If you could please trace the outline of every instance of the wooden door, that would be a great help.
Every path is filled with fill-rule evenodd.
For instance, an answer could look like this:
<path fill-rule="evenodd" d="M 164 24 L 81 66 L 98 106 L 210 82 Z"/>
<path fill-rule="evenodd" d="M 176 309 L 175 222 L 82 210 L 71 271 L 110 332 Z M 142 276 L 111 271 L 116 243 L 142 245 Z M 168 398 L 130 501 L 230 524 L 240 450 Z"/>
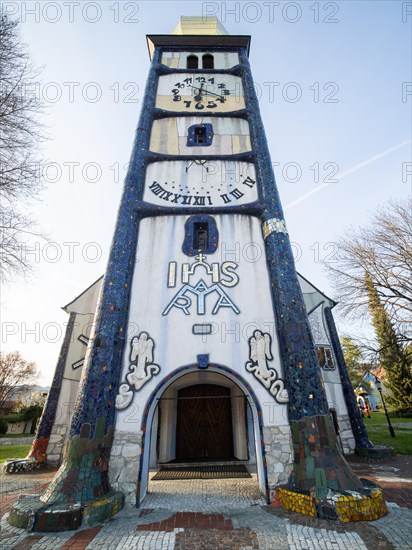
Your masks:
<path fill-rule="evenodd" d="M 177 435 L 176 456 L 180 459 L 202 459 L 233 458 L 233 440 L 230 389 L 222 386 L 207 384 L 188 386 L 178 392 L 177 425 Z"/>

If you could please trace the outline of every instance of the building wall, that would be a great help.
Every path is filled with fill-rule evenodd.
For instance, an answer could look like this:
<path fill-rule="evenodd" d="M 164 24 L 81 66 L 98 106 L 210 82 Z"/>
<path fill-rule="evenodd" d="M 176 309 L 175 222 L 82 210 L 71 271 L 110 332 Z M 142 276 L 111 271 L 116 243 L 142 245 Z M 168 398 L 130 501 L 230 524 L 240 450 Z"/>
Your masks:
<path fill-rule="evenodd" d="M 32 424 L 32 420 L 27 420 L 29 421 L 9 422 L 8 423 L 6 435 L 11 434 L 15 435 L 24 434 L 30 434 Z"/>
<path fill-rule="evenodd" d="M 336 358 L 327 327 L 324 315 L 324 300 L 310 313 L 309 318 L 312 332 L 318 350 L 330 351 L 332 361 L 320 361 L 320 368 L 329 406 L 336 411 L 339 428 L 339 436 L 342 447 L 345 454 L 350 454 L 354 452 L 355 446 L 355 440 L 350 423 L 347 406 L 344 397 Z"/>
<path fill-rule="evenodd" d="M 161 60 L 162 64 L 172 68 L 183 69 L 187 67 L 187 57 L 193 54 L 190 52 L 163 52 Z M 239 55 L 235 52 L 213 52 L 215 69 L 229 69 L 239 64 Z M 199 68 L 202 68 L 202 56 L 209 52 L 203 51 L 199 52 L 195 52 L 199 60 Z"/>
<path fill-rule="evenodd" d="M 56 413 L 46 452 L 48 460 L 51 464 L 59 464 L 61 460 L 64 446 L 68 436 L 68 431 L 76 402 L 80 379 L 82 374 L 83 366 L 83 361 L 85 357 L 87 348 L 87 340 L 91 333 L 92 329 L 94 314 L 80 314 L 76 314 L 72 337 L 67 354 Z"/>
<path fill-rule="evenodd" d="M 275 370 L 280 380 L 283 376 L 278 347 L 276 329 L 269 289 L 269 283 L 259 221 L 251 217 L 240 215 L 215 215 L 215 219 L 219 236 L 219 247 L 215 253 L 206 255 L 207 266 L 198 265 L 189 278 L 188 285 L 193 289 L 176 299 L 184 287 L 183 273 L 199 260 L 182 253 L 187 216 L 145 218 L 141 223 L 136 266 L 133 279 L 122 377 L 119 395 L 114 448 L 110 462 L 110 477 L 116 487 L 127 493 L 130 488 L 125 480 L 125 469 L 133 476 L 136 472 L 136 446 L 143 436 L 144 412 L 157 385 L 168 376 L 184 366 L 198 364 L 198 355 L 207 355 L 209 362 L 227 367 L 240 375 L 253 390 L 262 411 L 267 462 L 270 469 L 268 473 L 272 487 L 281 479 L 286 482 L 292 457 L 289 427 L 285 403 L 278 402 L 246 366 L 251 356 L 250 340 L 257 330 L 270 335 L 272 358 L 267 365 Z M 142 333 L 146 333 L 146 341 L 152 341 L 152 354 L 146 364 L 146 372 L 154 372 L 137 391 L 129 376 L 135 369 L 132 357 L 133 339 L 139 340 Z M 219 307 L 219 294 L 216 290 L 204 295 L 204 313 L 194 289 L 203 281 L 209 290 L 214 285 L 222 290 L 230 301 Z M 173 454 L 173 435 L 161 447 L 162 458 L 171 458 Z M 194 325 L 210 325 L 212 333 L 207 335 L 194 334 Z M 240 441 L 241 433 L 236 431 L 238 450 L 244 456 Z M 170 273 L 170 263 L 174 264 L 174 278 Z M 215 283 L 209 270 L 218 275 Z M 171 427 L 173 411 L 169 411 Z"/>
<path fill-rule="evenodd" d="M 268 294 L 269 284 L 259 222 L 255 218 L 239 215 L 215 216 L 220 243 L 216 253 L 207 255 L 208 265 L 216 264 L 219 275 L 218 287 L 223 290 L 232 303 L 232 307 L 218 307 L 219 294 L 213 291 L 205 297 L 205 313 L 199 312 L 199 303 L 194 293 L 189 291 L 186 295 L 191 301 L 186 313 L 177 303 L 173 305 L 173 300 L 185 284 L 181 282 L 183 266 L 194 264 L 197 260 L 184 254 L 181 248 L 185 238 L 185 224 L 187 216 L 147 218 L 141 222 L 137 261 L 133 278 L 128 327 L 126 335 L 127 346 L 124 358 L 122 381 L 126 381 L 130 363 L 131 340 L 144 330 L 153 341 L 153 363 L 159 366 L 160 372 L 151 378 L 135 395 L 132 403 L 146 403 L 151 392 L 162 377 L 182 366 L 197 363 L 198 354 L 208 354 L 210 362 L 221 364 L 239 372 L 253 385 L 260 402 L 267 404 L 264 414 L 265 424 L 287 424 L 284 405 L 278 403 L 245 367 L 250 355 L 249 340 L 257 328 L 271 335 L 273 359 L 269 365 L 276 369 L 281 378 L 283 374 L 279 355 L 274 317 L 270 298 Z M 209 288 L 213 285 L 212 277 L 204 266 L 199 265 L 189 279 L 190 286 L 195 287 L 202 279 Z M 208 323 L 212 328 L 212 335 L 193 335 L 193 326 Z M 175 262 L 176 274 L 174 287 L 169 287 L 169 262 Z M 229 261 L 234 263 L 230 271 L 238 279 L 233 286 L 233 276 L 222 274 L 222 266 Z M 118 428 L 122 430 L 125 426 L 126 411 L 118 410 Z"/>

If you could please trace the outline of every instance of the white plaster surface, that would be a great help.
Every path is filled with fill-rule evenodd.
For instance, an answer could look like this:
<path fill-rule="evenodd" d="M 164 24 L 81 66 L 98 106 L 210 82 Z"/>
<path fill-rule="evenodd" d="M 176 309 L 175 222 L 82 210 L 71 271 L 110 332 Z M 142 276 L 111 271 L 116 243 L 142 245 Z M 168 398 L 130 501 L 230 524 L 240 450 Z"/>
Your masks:
<path fill-rule="evenodd" d="M 183 254 L 181 248 L 184 237 L 184 224 L 187 218 L 182 216 L 145 219 L 141 223 L 138 254 L 133 280 L 128 324 L 129 328 L 126 334 L 127 346 L 124 358 L 122 382 L 129 371 L 130 339 L 145 330 L 155 342 L 153 360 L 162 370 L 135 393 L 133 402 L 138 408 L 136 415 L 139 421 L 132 425 L 129 419 L 129 409 L 118 411 L 117 430 L 139 430 L 145 405 L 151 393 L 166 375 L 183 366 L 197 364 L 197 354 L 208 354 L 211 363 L 221 364 L 239 373 L 251 386 L 256 394 L 263 412 L 264 425 L 287 425 L 286 405 L 278 405 L 263 385 L 250 373 L 246 371 L 245 364 L 249 357 L 248 340 L 257 328 L 271 334 L 273 359 L 267 365 L 277 370 L 279 377 L 283 376 L 276 334 L 262 235 L 258 220 L 241 215 L 221 216 L 215 216 L 220 237 L 220 249 L 215 253 L 206 257 L 208 262 L 234 261 L 238 266 L 235 271 L 239 278 L 239 283 L 232 288 L 222 287 L 241 313 L 236 314 L 228 307 L 220 308 L 216 316 L 211 313 L 218 297 L 212 293 L 206 296 L 206 311 L 204 315 L 197 314 L 196 297 L 193 293 L 189 316 L 180 309 L 173 307 L 167 315 L 162 314 L 182 285 L 179 279 L 175 288 L 167 288 L 168 260 L 177 262 L 179 278 L 182 264 L 196 261 Z M 212 284 L 211 278 L 203 267 L 198 267 L 189 282 L 193 286 L 202 279 L 208 286 Z M 214 334 L 206 336 L 193 335 L 192 328 L 195 323 L 211 323 Z"/>

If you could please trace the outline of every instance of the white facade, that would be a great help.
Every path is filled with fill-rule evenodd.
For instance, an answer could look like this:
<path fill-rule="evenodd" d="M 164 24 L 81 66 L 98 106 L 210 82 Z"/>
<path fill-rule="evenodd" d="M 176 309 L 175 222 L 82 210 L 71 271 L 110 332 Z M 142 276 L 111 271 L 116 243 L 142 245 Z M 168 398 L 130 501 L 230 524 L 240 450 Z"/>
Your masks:
<path fill-rule="evenodd" d="M 214 255 L 207 255 L 207 265 L 217 264 L 219 285 L 234 306 L 219 306 L 220 295 L 215 291 L 205 296 L 205 311 L 201 314 L 197 297 L 189 291 L 191 303 L 185 313 L 179 302 L 171 306 L 173 299 L 184 285 L 181 281 L 184 266 L 198 263 L 196 259 L 184 255 L 181 249 L 184 238 L 185 217 L 162 217 L 146 219 L 141 222 L 138 261 L 134 273 L 128 323 L 131 329 L 127 334 L 127 345 L 131 346 L 131 340 L 144 330 L 154 342 L 153 361 L 161 369 L 133 397 L 133 403 L 146 403 L 152 391 L 163 377 L 186 365 L 197 364 L 197 355 L 208 354 L 210 362 L 226 366 L 236 371 L 253 384 L 254 376 L 246 371 L 245 364 L 249 358 L 249 340 L 256 329 L 271 335 L 273 360 L 269 364 L 283 377 L 277 341 L 275 322 L 271 302 L 267 299 L 269 283 L 259 222 L 255 219 L 239 215 L 225 216 L 215 216 L 222 245 Z M 286 404 L 278 404 L 263 385 L 257 385 L 255 391 L 260 403 L 269 405 L 263 411 L 265 425 L 286 425 Z M 199 263 L 187 282 L 194 288 L 201 280 L 209 287 L 214 285 L 212 274 L 207 274 L 207 268 Z M 128 411 L 119 409 L 117 425 L 121 430 L 130 429 L 127 421 Z M 193 334 L 193 326 L 211 324 L 211 335 Z M 233 287 L 233 278 L 222 274 L 222 269 L 228 261 L 234 264 L 231 272 L 239 279 Z M 176 285 L 169 288 L 169 261 L 176 264 Z M 125 352 L 122 380 L 125 381 L 130 365 L 130 352 Z"/>
<path fill-rule="evenodd" d="M 56 415 L 46 451 L 48 461 L 53 464 L 59 464 L 61 460 L 64 446 L 68 436 L 68 432 L 77 399 L 78 390 L 88 343 L 93 327 L 93 322 L 103 278 L 99 279 L 89 287 L 69 304 L 63 308 L 68 313 L 74 315 L 74 321 L 71 333 L 66 335 L 70 340 L 64 360 L 64 371 L 60 389 Z"/>
<path fill-rule="evenodd" d="M 240 277 L 236 287 L 227 287 L 231 299 L 240 311 L 233 322 L 228 315 L 218 321 L 211 312 L 215 304 L 212 295 L 207 298 L 205 315 L 198 315 L 196 303 L 192 304 L 189 316 L 174 306 L 166 316 L 159 318 L 150 314 L 151 308 L 164 311 L 179 287 L 168 287 L 169 273 L 168 262 L 159 262 L 160 253 L 164 253 L 181 268 L 184 263 L 195 263 L 195 258 L 189 258 L 180 251 L 185 217 L 174 224 L 175 233 L 170 233 L 164 217 L 143 220 L 141 230 L 153 234 L 153 240 L 149 241 L 143 237 L 134 278 L 122 383 L 129 372 L 131 341 L 145 330 L 155 343 L 152 363 L 159 365 L 159 371 L 137 392 L 133 391 L 130 405 L 117 411 L 116 432 L 110 462 L 110 478 L 115 487 L 121 488 L 132 502 L 135 496 L 136 483 L 129 481 L 138 477 L 142 442 L 144 413 L 154 392 L 157 397 L 152 403 L 150 430 L 146 435 L 151 444 L 145 445 L 145 463 L 146 471 L 174 458 L 176 451 L 176 399 L 179 389 L 203 382 L 229 387 L 233 396 L 232 409 L 234 456 L 240 460 L 245 460 L 252 470 L 259 469 L 258 460 L 262 452 L 259 446 L 260 430 L 253 398 L 229 372 L 198 369 L 197 354 L 209 354 L 209 360 L 239 373 L 253 388 L 262 410 L 263 430 L 270 485 L 287 480 L 291 468 L 292 452 L 286 405 L 278 403 L 261 384 L 254 384 L 253 375 L 244 368 L 249 351 L 249 338 L 257 328 L 272 334 L 275 343 L 275 325 L 270 302 L 264 299 L 265 286 L 252 284 L 257 280 L 268 282 L 262 251 L 257 245 L 261 238 L 258 223 L 244 224 L 239 215 L 236 223 L 232 223 L 231 217 L 218 216 L 218 230 L 223 231 L 229 223 L 232 234 L 241 236 L 234 245 L 229 246 L 224 239 L 215 254 L 208 256 L 208 261 L 221 265 L 227 260 L 242 265 L 232 271 Z M 78 313 L 67 356 L 58 409 L 47 452 L 49 461 L 58 464 L 61 460 L 82 373 L 82 365 L 73 370 L 73 364 L 85 357 L 86 346 L 77 339 L 93 319 L 92 313 Z M 342 391 L 333 349 L 334 369 L 321 370 L 329 405 L 337 413 L 343 450 L 346 454 L 353 452 L 355 444 Z M 335 303 L 299 275 L 301 286 L 317 348 L 331 345 L 324 317 L 324 307 L 332 307 Z M 96 305 L 102 279 L 97 282 L 65 308 L 68 312 L 91 311 Z M 212 335 L 193 335 L 192 330 L 193 324 L 205 324 L 207 320 L 212 326 Z M 277 347 L 272 343 L 273 360 L 268 366 L 276 368 L 281 377 L 282 373 Z M 200 279 L 209 280 L 204 267 L 198 266 L 192 285 Z M 174 377 L 157 392 L 157 387 L 169 373 L 175 373 Z M 163 429 L 158 437 L 159 408 L 162 409 Z M 152 278 L 147 278 L 146 269 L 151 269 Z M 155 242 L 158 255 L 151 254 Z M 139 285 L 143 280 L 146 285 L 139 292 Z M 239 408 L 246 401 L 246 409 Z M 143 484 L 143 489 L 147 488 L 147 479 Z"/>

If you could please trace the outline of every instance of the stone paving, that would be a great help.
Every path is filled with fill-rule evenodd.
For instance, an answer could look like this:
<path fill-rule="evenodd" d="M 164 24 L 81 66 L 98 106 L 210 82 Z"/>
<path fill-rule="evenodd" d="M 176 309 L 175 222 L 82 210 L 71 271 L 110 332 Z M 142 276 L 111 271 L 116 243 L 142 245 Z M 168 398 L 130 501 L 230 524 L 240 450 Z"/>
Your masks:
<path fill-rule="evenodd" d="M 390 496 L 398 501 L 388 505 L 388 515 L 374 522 L 341 523 L 302 516 L 266 504 L 259 494 L 256 478 L 243 479 L 166 481 L 150 481 L 148 494 L 140 510 L 128 505 L 117 515 L 103 524 L 79 530 L 60 533 L 30 533 L 12 527 L 6 522 L 6 513 L 0 523 L 0 549 L 5 550 L 123 550 L 131 549 L 152 550 L 310 550 L 405 550 L 412 547 L 410 532 L 412 524 L 411 483 L 409 472 L 410 462 L 400 467 L 396 461 L 391 464 L 372 464 L 359 461 L 354 468 L 370 479 L 384 478 L 388 490 L 394 489 Z M 41 487 L 52 477 L 53 471 L 12 476 L 2 475 L 2 515 L 8 510 L 20 491 L 32 492 Z"/>
<path fill-rule="evenodd" d="M 144 501 L 145 508 L 160 508 L 176 510 L 176 502 L 180 502 L 182 507 L 179 511 L 204 512 L 213 512 L 217 510 L 228 510 L 245 507 L 266 505 L 266 500 L 261 496 L 255 474 L 250 478 L 197 480 L 199 479 L 181 480 L 177 482 L 163 481 L 150 481 L 149 492 Z M 150 473 L 150 479 L 155 474 Z"/>

